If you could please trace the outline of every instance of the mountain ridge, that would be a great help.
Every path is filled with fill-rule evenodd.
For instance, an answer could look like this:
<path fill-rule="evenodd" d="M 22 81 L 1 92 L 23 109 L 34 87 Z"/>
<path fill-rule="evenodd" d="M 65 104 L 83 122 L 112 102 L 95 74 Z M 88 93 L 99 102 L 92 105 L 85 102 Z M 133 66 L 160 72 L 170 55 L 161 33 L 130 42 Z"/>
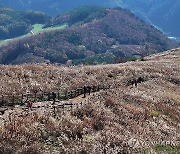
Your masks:
<path fill-rule="evenodd" d="M 50 18 L 44 13 L 35 11 L 18 11 L 14 9 L 0 6 L 0 40 L 8 39 L 26 34 L 31 31 L 33 23 L 34 24 L 43 23 L 47 22 Z"/>
<path fill-rule="evenodd" d="M 180 4 L 179 0 L 135 0 L 137 1 L 131 0 L 105 0 L 107 1 L 101 0 L 97 0 L 99 1 L 94 0 L 88 1 L 90 0 L 77 0 L 73 2 L 74 1 L 68 0 L 64 1 L 52 0 L 43 0 L 43 2 L 40 0 L 22 0 L 24 1 L 19 0 L 15 1 L 9 0 L 3 1 L 5 0 L 0 0 L 0 4 L 6 6 L 13 7 L 17 9 L 24 10 L 29 10 L 42 11 L 55 16 L 65 11 L 70 10 L 73 8 L 78 7 L 84 5 L 96 5 L 108 7 L 121 7 L 126 8 L 132 11 L 142 19 L 158 27 L 169 36 L 173 36 L 180 37 L 180 33 L 179 29 L 180 25 L 178 18 L 180 18 L 178 16 L 180 8 Z"/>
<path fill-rule="evenodd" d="M 152 26 L 148 25 L 133 14 L 128 11 L 120 8 L 116 9 L 106 9 L 109 13 L 100 19 L 96 18 L 87 23 L 83 21 L 87 18 L 76 18 L 81 20 L 76 22 L 76 26 L 72 26 L 63 30 L 52 32 L 41 33 L 37 35 L 32 36 L 13 43 L 11 45 L 2 47 L 0 49 L 0 59 L 1 63 L 11 64 L 9 63 L 19 64 L 27 61 L 16 61 L 16 58 L 20 59 L 24 55 L 32 57 L 32 56 L 36 59 L 41 59 L 46 62 L 47 60 L 51 63 L 65 63 L 69 60 L 84 59 L 91 57 L 91 61 L 95 62 L 99 58 L 95 56 L 98 55 L 102 58 L 111 57 L 128 58 L 135 54 L 138 54 L 142 56 L 148 54 L 165 50 L 173 47 L 172 42 L 166 38 L 163 34 Z M 86 10 L 80 10 L 79 14 L 84 16 L 84 11 L 90 11 L 85 9 Z M 68 19 L 65 23 L 69 21 L 69 17 Z M 13 57 L 13 55 L 14 54 L 17 56 Z M 27 57 L 22 59 L 28 59 Z M 115 61 L 111 61 L 112 64 Z M 11 57 L 10 59 L 7 58 Z"/>
<path fill-rule="evenodd" d="M 171 36 L 180 37 L 180 31 L 178 27 L 180 26 L 179 17 L 180 11 L 179 13 L 180 7 L 180 1 L 178 0 L 146 0 L 144 1 L 140 0 L 136 0 L 136 2 L 135 2 L 131 0 L 124 0 L 125 4 L 126 2 L 126 7 L 146 21 L 156 26 L 169 36 Z"/>

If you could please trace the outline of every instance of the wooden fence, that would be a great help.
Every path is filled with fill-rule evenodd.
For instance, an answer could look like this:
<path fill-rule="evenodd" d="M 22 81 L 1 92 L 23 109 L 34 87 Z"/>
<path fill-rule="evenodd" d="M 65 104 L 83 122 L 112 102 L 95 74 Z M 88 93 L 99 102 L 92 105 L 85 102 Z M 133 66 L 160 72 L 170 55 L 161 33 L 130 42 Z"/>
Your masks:
<path fill-rule="evenodd" d="M 39 91 L 41 92 L 27 94 L 15 95 L 1 95 L 0 98 L 0 107 L 4 106 L 8 106 L 23 105 L 28 101 L 38 102 L 47 101 L 52 101 L 53 99 L 52 92 L 45 92 Z M 84 91 L 82 87 L 81 88 L 77 88 L 77 89 L 65 92 L 55 92 L 56 96 L 56 99 L 60 101 L 65 100 L 71 99 L 83 94 L 84 94 Z M 110 87 L 110 85 L 94 85 L 92 86 L 91 87 L 91 92 L 95 92 L 100 90 L 103 89 L 109 89 Z M 73 105 L 71 104 L 70 104 L 71 106 Z"/>

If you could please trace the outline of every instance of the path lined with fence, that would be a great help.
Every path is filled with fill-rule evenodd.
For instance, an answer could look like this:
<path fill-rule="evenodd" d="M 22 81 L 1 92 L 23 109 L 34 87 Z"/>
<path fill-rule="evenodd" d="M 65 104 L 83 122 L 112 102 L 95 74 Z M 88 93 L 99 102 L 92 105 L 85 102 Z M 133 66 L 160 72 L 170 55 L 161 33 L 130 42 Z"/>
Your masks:
<path fill-rule="evenodd" d="M 0 107 L 12 107 L 16 105 L 26 105 L 24 104 L 28 101 L 39 102 L 49 101 L 53 101 L 53 99 L 52 92 L 41 92 L 40 90 L 40 92 L 28 94 L 16 95 L 4 95 L 0 96 Z M 59 101 L 68 100 L 79 96 L 83 94 L 84 94 L 84 92 L 83 88 L 77 88 L 77 89 L 66 92 L 55 92 L 56 96 L 56 100 Z M 93 85 L 91 91 L 92 92 L 96 92 L 102 89 L 109 89 L 110 87 L 110 85 Z"/>
<path fill-rule="evenodd" d="M 52 110 L 55 116 L 56 114 L 56 110 L 60 108 L 61 109 L 62 109 L 64 113 L 65 109 L 70 109 L 71 112 L 74 107 L 76 107 L 77 108 L 85 102 L 88 102 L 90 99 L 90 101 L 96 97 L 97 92 L 101 90 L 105 90 L 110 89 L 110 90 L 115 89 L 119 87 L 125 86 L 125 87 L 134 85 L 134 79 L 132 80 L 133 79 L 129 80 L 125 81 L 127 82 L 118 83 L 120 82 L 106 84 L 92 85 L 91 88 L 91 92 L 93 96 L 85 99 L 82 100 L 84 101 L 78 100 L 76 100 L 76 103 L 73 103 L 74 98 L 79 98 L 77 97 L 83 94 L 84 94 L 84 89 L 83 87 L 77 88 L 74 90 L 69 91 L 65 92 L 46 92 L 40 91 L 35 93 L 16 95 L 1 95 L 0 98 L 0 113 L 3 114 L 9 108 L 13 108 L 17 105 L 22 106 L 23 109 L 28 109 L 27 106 L 25 106 L 28 101 L 34 102 L 33 104 L 33 108 L 39 108 L 43 107 L 52 109 Z M 137 79 L 136 83 L 136 87 L 137 87 L 137 83 L 140 83 L 145 81 L 147 81 L 142 78 L 143 80 L 138 81 Z M 53 93 L 55 93 L 56 97 L 56 103 L 54 102 Z M 98 95 L 97 98 L 99 99 L 103 96 Z M 38 106 L 38 103 L 40 103 L 43 105 Z M 50 101 L 52 101 L 55 103 L 50 103 Z"/>
<path fill-rule="evenodd" d="M 101 90 L 105 90 L 110 89 L 110 85 L 93 85 L 91 91 L 91 95 L 86 94 L 86 98 L 84 98 L 81 96 L 85 93 L 84 92 L 83 88 L 77 88 L 76 90 L 72 90 L 68 92 L 60 93 L 61 92 L 56 92 L 57 98 L 56 96 L 56 100 L 53 104 L 53 97 L 52 92 L 50 93 L 41 92 L 32 94 L 26 94 L 10 96 L 6 95 L 7 96 L 1 96 L 0 99 L 1 106 L 0 107 L 0 113 L 3 114 L 4 114 L 6 110 L 12 109 L 16 109 L 16 104 L 20 106 L 19 107 L 17 106 L 17 108 L 21 109 L 25 111 L 30 111 L 26 104 L 26 102 L 30 101 L 34 101 L 32 108 L 33 111 L 36 110 L 44 108 L 46 110 L 48 109 L 55 118 L 58 109 L 62 110 L 61 111 L 61 113 L 66 113 L 64 112 L 68 111 L 72 112 L 74 108 L 81 108 L 79 107 L 90 100 L 95 97 L 95 93 L 99 92 Z"/>

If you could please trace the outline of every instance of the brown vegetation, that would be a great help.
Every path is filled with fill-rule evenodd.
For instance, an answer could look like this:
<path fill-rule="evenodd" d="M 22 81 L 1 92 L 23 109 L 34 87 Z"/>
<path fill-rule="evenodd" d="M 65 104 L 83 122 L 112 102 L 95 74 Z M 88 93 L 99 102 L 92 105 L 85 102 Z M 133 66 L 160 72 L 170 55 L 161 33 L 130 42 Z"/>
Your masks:
<path fill-rule="evenodd" d="M 179 149 L 180 127 L 179 123 L 180 112 L 179 108 L 180 82 L 180 52 L 178 49 L 170 51 L 149 57 L 145 57 L 145 61 L 130 62 L 122 64 L 73 67 L 61 67 L 41 65 L 5 66 L 0 66 L 1 80 L 0 78 L 1 94 L 25 93 L 32 90 L 33 85 L 34 86 L 44 90 L 61 90 L 72 89 L 83 86 L 84 84 L 107 83 L 111 85 L 110 89 L 105 90 L 101 90 L 92 94 L 86 98 L 82 99 L 82 105 L 72 111 L 66 111 L 63 113 L 61 109 L 57 110 L 55 118 L 52 113 L 52 108 L 35 108 L 31 111 L 26 110 L 22 107 L 17 106 L 13 109 L 6 110 L 4 114 L 0 116 L 0 145 L 1 153 L 29 153 L 31 150 L 31 153 L 138 153 L 143 152 L 152 153 L 157 150 L 158 145 L 170 146 L 171 152 L 177 153 Z M 129 81 L 140 76 L 144 78 L 144 82 L 138 84 L 137 88 L 129 84 Z M 79 103 L 76 98 L 68 101 Z M 48 102 L 41 102 L 42 104 Z M 167 151 L 163 151 L 165 154 Z"/>
<path fill-rule="evenodd" d="M 0 64 L 12 64 L 35 63 L 44 63 L 44 62 L 65 64 L 69 60 L 75 60 L 72 62 L 77 63 L 81 60 L 79 63 L 83 62 L 82 60 L 87 61 L 93 63 L 99 63 L 106 62 L 112 63 L 115 61 L 127 61 L 127 58 L 132 57 L 135 55 L 139 55 L 142 56 L 166 50 L 174 47 L 174 44 L 164 35 L 159 31 L 152 26 L 148 25 L 133 14 L 126 10 L 122 9 L 107 9 L 107 14 L 86 23 L 80 20 L 78 26 L 72 26 L 63 30 L 53 31 L 35 35 L 15 41 L 5 46 L 0 47 Z"/>

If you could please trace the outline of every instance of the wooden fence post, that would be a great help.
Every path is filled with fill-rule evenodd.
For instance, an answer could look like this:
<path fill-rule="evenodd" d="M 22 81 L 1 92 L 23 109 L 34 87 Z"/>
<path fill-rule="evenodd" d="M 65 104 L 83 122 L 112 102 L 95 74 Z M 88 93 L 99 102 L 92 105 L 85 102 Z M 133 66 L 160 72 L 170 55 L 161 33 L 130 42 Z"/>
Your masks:
<path fill-rule="evenodd" d="M 71 113 L 73 110 L 73 104 L 71 102 Z"/>
<path fill-rule="evenodd" d="M 13 94 L 13 105 L 15 105 L 15 98 Z"/>
<path fill-rule="evenodd" d="M 58 100 L 60 100 L 60 94 L 58 90 Z"/>
<path fill-rule="evenodd" d="M 56 116 L 55 105 L 54 107 L 53 105 L 53 107 L 54 119 Z"/>
<path fill-rule="evenodd" d="M 81 95 L 80 94 L 80 91 L 78 87 L 77 89 L 77 96 Z"/>
<path fill-rule="evenodd" d="M 65 101 L 67 98 L 67 91 L 65 91 Z"/>
<path fill-rule="evenodd" d="M 73 93 L 73 98 L 77 97 L 76 96 L 76 90 L 74 90 Z"/>
<path fill-rule="evenodd" d="M 78 95 L 78 89 L 76 89 L 75 92 L 75 97 L 79 96 Z"/>
<path fill-rule="evenodd" d="M 73 98 L 73 92 L 71 91 L 70 93 L 70 97 Z"/>
<path fill-rule="evenodd" d="M 95 86 L 93 84 L 92 88 L 92 92 L 95 92 Z"/>
<path fill-rule="evenodd" d="M 37 97 L 37 93 L 35 92 L 34 102 L 36 102 Z"/>
<path fill-rule="evenodd" d="M 3 107 L 4 101 L 4 96 L 2 94 L 2 100 L 1 104 Z"/>
<path fill-rule="evenodd" d="M 23 95 L 22 93 L 21 100 L 21 104 L 23 104 Z"/>
<path fill-rule="evenodd" d="M 63 107 L 63 115 L 65 113 L 64 110 L 65 107 L 63 103 L 62 109 Z"/>
<path fill-rule="evenodd" d="M 80 95 L 84 94 L 83 93 L 83 88 L 81 88 L 80 91 Z"/>
<path fill-rule="evenodd" d="M 41 101 L 44 101 L 44 92 L 42 91 Z"/>
<path fill-rule="evenodd" d="M 48 92 L 48 101 L 50 101 L 50 92 Z"/>

